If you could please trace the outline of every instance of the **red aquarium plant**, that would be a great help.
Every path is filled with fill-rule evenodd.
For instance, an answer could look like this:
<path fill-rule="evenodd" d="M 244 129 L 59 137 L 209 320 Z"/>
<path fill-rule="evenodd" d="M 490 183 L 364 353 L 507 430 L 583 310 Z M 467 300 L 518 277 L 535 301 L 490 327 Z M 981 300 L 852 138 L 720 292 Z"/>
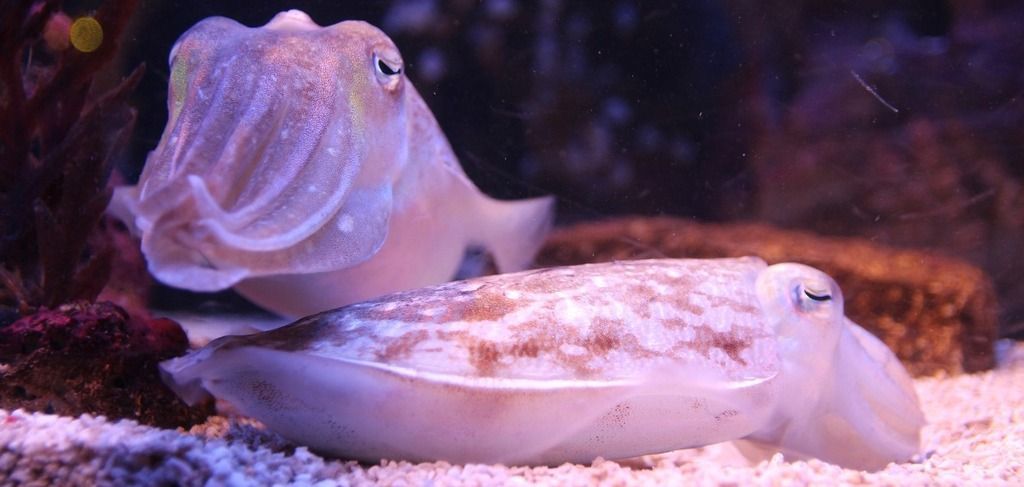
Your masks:
<path fill-rule="evenodd" d="M 121 36 L 135 8 L 136 0 L 108 0 L 92 15 L 73 20 L 62 11 L 60 1 L 0 0 L 0 153 L 0 407 L 33 409 L 64 414 L 90 413 L 131 418 L 154 424 L 184 424 L 203 418 L 204 411 L 186 409 L 159 380 L 156 362 L 185 352 L 187 340 L 181 328 L 174 322 L 129 315 L 122 307 L 95 300 L 109 280 L 115 247 L 108 226 L 100 224 L 112 191 L 108 186 L 114 157 L 126 146 L 137 115 L 127 101 L 144 73 L 141 66 L 107 93 L 95 94 L 93 78 L 115 56 Z"/>

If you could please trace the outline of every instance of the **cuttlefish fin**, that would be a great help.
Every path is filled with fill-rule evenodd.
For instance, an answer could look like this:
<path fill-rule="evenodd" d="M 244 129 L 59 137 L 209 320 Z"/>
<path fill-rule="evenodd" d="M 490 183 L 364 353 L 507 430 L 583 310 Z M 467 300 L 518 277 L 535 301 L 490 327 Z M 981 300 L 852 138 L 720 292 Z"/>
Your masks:
<path fill-rule="evenodd" d="M 552 226 L 555 200 L 551 196 L 511 201 L 496 200 L 481 194 L 478 203 L 479 217 L 473 243 L 485 246 L 491 253 L 500 272 L 512 272 L 525 269 L 531 262 L 535 254 L 539 250 Z"/>

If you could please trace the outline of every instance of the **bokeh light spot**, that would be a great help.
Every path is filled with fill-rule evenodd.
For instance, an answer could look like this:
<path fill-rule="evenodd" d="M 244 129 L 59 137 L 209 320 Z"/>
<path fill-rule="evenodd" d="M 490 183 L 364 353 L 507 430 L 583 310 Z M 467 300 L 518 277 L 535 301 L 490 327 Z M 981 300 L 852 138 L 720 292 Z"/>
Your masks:
<path fill-rule="evenodd" d="M 83 17 L 75 20 L 71 27 L 70 34 L 70 40 L 72 45 L 78 50 L 82 52 L 92 52 L 99 48 L 103 40 L 103 31 L 101 26 L 98 21 L 91 17 Z"/>

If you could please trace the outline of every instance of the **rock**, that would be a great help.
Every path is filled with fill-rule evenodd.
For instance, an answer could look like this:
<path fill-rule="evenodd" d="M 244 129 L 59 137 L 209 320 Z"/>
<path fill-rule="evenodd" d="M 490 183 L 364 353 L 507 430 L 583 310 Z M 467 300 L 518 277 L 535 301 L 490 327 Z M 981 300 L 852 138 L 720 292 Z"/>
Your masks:
<path fill-rule="evenodd" d="M 828 238 L 805 232 L 784 230 L 761 224 L 702 224 L 682 219 L 664 217 L 650 218 L 632 217 L 580 224 L 556 230 L 551 236 L 537 258 L 537 265 L 543 267 L 615 260 L 667 257 L 711 258 L 756 255 L 771 263 L 794 261 L 814 266 L 831 275 L 843 289 L 847 316 L 881 338 L 899 357 L 914 376 L 923 376 L 940 372 L 957 373 L 991 369 L 994 365 L 994 345 L 998 327 L 996 296 L 991 281 L 986 274 L 972 265 L 931 252 L 890 248 L 857 238 Z"/>
<path fill-rule="evenodd" d="M 108 302 L 93 303 L 77 302 L 51 309 L 43 309 L 0 329 L 0 408 L 12 410 L 18 408 L 70 416 L 89 413 L 115 419 L 125 418 L 156 426 L 168 427 L 187 426 L 201 422 L 213 412 L 212 403 L 191 408 L 177 398 L 161 381 L 157 367 L 159 361 L 183 354 L 188 348 L 187 336 L 178 324 L 166 319 L 132 320 L 122 308 Z"/>

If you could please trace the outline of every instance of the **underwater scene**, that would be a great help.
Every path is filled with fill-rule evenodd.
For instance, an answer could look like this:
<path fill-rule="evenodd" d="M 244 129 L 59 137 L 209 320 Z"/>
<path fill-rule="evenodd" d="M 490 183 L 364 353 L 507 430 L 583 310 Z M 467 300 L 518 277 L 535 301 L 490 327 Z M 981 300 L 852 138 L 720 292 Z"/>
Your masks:
<path fill-rule="evenodd" d="M 999 0 L 812 1 L 328 0 L 241 2 L 0 0 L 0 485 L 876 485 L 1015 485 L 1024 480 L 1024 111 L 1024 3 Z"/>

